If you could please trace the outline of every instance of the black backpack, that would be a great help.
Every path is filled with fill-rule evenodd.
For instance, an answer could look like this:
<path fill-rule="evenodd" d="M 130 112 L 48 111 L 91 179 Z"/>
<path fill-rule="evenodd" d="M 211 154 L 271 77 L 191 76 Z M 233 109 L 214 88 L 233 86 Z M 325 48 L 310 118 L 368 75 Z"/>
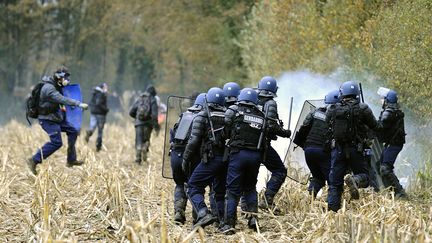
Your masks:
<path fill-rule="evenodd" d="M 150 120 L 151 118 L 151 96 L 147 96 L 143 95 L 145 96 L 141 96 L 138 104 L 137 111 L 137 116 L 136 114 L 137 119 L 141 120 L 142 121 Z"/>
<path fill-rule="evenodd" d="M 34 119 L 38 118 L 39 112 L 39 106 L 40 96 L 41 90 L 44 84 L 43 82 L 39 83 L 33 88 L 29 97 L 27 98 L 26 103 L 26 118 L 30 125 L 31 123 L 28 118 L 32 118 Z"/>
<path fill-rule="evenodd" d="M 358 112 L 358 108 L 354 105 L 348 103 L 343 105 L 338 104 L 336 109 L 334 113 L 333 121 L 333 131 L 334 139 L 339 143 L 345 143 L 356 142 L 358 139 L 358 133 L 357 129 L 359 116 Z"/>

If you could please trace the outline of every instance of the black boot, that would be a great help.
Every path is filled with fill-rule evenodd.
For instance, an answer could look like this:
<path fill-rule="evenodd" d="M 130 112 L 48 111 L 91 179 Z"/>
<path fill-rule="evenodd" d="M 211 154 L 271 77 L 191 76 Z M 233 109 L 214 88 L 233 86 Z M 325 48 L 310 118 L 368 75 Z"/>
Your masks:
<path fill-rule="evenodd" d="M 253 231 L 257 231 L 258 224 L 258 220 L 257 216 L 253 215 L 251 216 L 249 216 L 248 219 L 248 226 L 249 228 L 255 230 Z"/>
<path fill-rule="evenodd" d="M 256 202 L 257 201 L 253 202 L 246 203 L 246 209 L 247 213 L 246 217 L 248 221 L 248 226 L 249 228 L 254 230 L 257 231 L 258 223 L 258 219 L 257 215 L 258 211 L 258 206 L 256 203 Z"/>
<path fill-rule="evenodd" d="M 186 195 L 184 191 L 184 187 L 182 186 L 176 186 L 174 193 L 174 212 L 175 210 L 174 220 L 175 222 L 180 224 L 184 224 L 186 220 L 185 215 L 185 211 L 187 202 Z"/>
<path fill-rule="evenodd" d="M 37 171 L 36 169 L 37 165 L 36 160 L 35 162 L 32 158 L 28 158 L 30 159 L 26 159 L 28 160 L 26 161 L 29 168 L 32 173 L 32 174 L 37 175 Z"/>
<path fill-rule="evenodd" d="M 220 232 L 226 235 L 231 235 L 236 233 L 235 226 L 235 219 L 224 219 L 223 226 L 218 229 Z"/>
<path fill-rule="evenodd" d="M 274 208 L 274 198 L 276 193 L 268 189 L 267 188 L 264 194 L 264 196 L 261 201 L 260 199 L 258 206 L 262 209 L 266 209 L 269 210 Z"/>
<path fill-rule="evenodd" d="M 85 138 L 84 136 L 85 143 L 88 143 L 90 138 L 92 134 L 92 132 L 90 131 L 86 131 Z"/>
<path fill-rule="evenodd" d="M 139 164 L 139 166 L 142 162 L 142 150 L 140 149 L 136 149 L 136 156 L 135 163 Z"/>
<path fill-rule="evenodd" d="M 182 225 L 184 224 L 186 220 L 185 216 L 185 212 L 181 210 L 176 210 L 178 211 L 175 211 L 174 219 L 175 223 L 181 224 Z"/>
<path fill-rule="evenodd" d="M 396 198 L 407 199 L 408 196 L 400 183 L 398 178 L 397 177 L 394 173 L 392 168 L 386 164 L 383 164 L 380 169 L 382 176 L 383 182 L 386 187 L 392 187 L 395 193 Z"/>
<path fill-rule="evenodd" d="M 204 227 L 213 223 L 216 219 L 211 213 L 209 213 L 207 208 L 203 208 L 198 212 L 197 217 L 197 221 L 194 225 L 194 229 L 196 227 L 200 227 L 204 228 Z"/>
<path fill-rule="evenodd" d="M 351 197 L 351 199 L 356 200 L 357 200 L 360 198 L 360 194 L 359 193 L 357 181 L 356 181 L 354 176 L 351 174 L 349 174 L 345 176 L 344 180 L 348 187 Z"/>
<path fill-rule="evenodd" d="M 76 160 L 74 161 L 68 161 L 66 165 L 67 167 L 80 166 L 84 164 L 84 163 L 85 162 Z"/>

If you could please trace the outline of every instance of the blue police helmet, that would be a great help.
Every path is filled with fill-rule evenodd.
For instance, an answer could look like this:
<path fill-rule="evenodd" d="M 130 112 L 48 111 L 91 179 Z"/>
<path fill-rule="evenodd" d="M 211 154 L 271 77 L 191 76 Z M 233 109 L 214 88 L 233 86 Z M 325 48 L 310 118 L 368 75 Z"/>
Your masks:
<path fill-rule="evenodd" d="M 207 100 L 208 103 L 212 103 L 217 104 L 223 106 L 225 103 L 225 97 L 224 92 L 221 88 L 215 87 L 209 89 L 206 96 Z"/>
<path fill-rule="evenodd" d="M 200 93 L 196 98 L 194 104 L 194 105 L 198 105 L 202 106 L 204 105 L 206 93 Z"/>
<path fill-rule="evenodd" d="M 356 96 L 360 94 L 360 91 L 358 83 L 353 81 L 345 81 L 340 87 L 340 94 L 342 97 L 351 96 Z"/>
<path fill-rule="evenodd" d="M 239 95 L 238 97 L 238 101 L 241 102 L 250 102 L 256 105 L 257 103 L 258 105 L 258 94 L 254 89 L 250 88 L 245 88 L 241 90 Z"/>
<path fill-rule="evenodd" d="M 233 82 L 228 82 L 223 86 L 223 90 L 225 94 L 225 97 L 237 97 L 239 95 L 241 87 L 240 89 L 240 87 L 237 83 Z"/>
<path fill-rule="evenodd" d="M 385 100 L 389 103 L 397 103 L 398 99 L 397 94 L 397 92 L 393 90 L 390 90 L 387 94 L 385 98 Z"/>
<path fill-rule="evenodd" d="M 269 91 L 275 94 L 277 94 L 276 93 L 278 89 L 277 82 L 273 77 L 269 76 L 265 76 L 259 81 L 258 88 L 260 90 L 264 90 Z"/>
<path fill-rule="evenodd" d="M 325 104 L 337 104 L 335 103 L 339 102 L 339 97 L 340 93 L 339 90 L 334 90 L 330 92 L 325 96 L 324 101 Z"/>

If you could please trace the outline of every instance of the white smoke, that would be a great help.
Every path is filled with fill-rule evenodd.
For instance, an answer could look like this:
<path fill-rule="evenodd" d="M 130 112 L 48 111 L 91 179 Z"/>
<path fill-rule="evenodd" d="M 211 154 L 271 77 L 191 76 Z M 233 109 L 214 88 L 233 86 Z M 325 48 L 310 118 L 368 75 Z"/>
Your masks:
<path fill-rule="evenodd" d="M 311 71 L 302 71 L 286 72 L 277 78 L 279 87 L 276 100 L 278 104 L 278 109 L 280 118 L 284 123 L 286 129 L 288 125 L 290 102 L 291 96 L 294 99 L 292 113 L 290 128 L 292 132 L 296 126 L 299 117 L 303 104 L 307 100 L 323 99 L 326 94 L 337 89 L 344 81 L 351 80 L 362 83 L 365 101 L 371 108 L 377 120 L 381 110 L 381 103 L 380 98 L 376 92 L 380 86 L 370 81 L 376 78 L 372 76 L 360 80 L 355 77 L 350 77 L 342 69 L 328 75 L 323 75 L 310 72 Z M 407 135 L 407 142 L 396 160 L 395 167 L 396 174 L 401 178 L 401 183 L 406 184 L 415 174 L 424 163 L 424 152 L 422 147 L 415 143 L 417 135 L 419 132 L 413 119 L 408 116 L 405 120 L 405 127 Z M 285 138 L 279 138 L 271 143 L 282 159 L 283 159 L 288 148 L 290 140 Z M 269 175 L 265 167 L 261 167 L 260 172 L 258 186 L 259 191 L 265 184 L 265 178 Z M 406 109 L 402 109 L 407 113 Z"/>

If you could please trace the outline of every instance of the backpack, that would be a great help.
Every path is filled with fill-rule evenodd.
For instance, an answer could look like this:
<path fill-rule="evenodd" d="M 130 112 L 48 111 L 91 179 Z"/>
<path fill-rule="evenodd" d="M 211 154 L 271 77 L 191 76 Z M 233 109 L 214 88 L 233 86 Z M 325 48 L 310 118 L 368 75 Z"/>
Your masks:
<path fill-rule="evenodd" d="M 33 88 L 29 97 L 27 98 L 26 103 L 26 118 L 30 125 L 29 117 L 34 119 L 38 118 L 39 112 L 39 106 L 40 96 L 41 90 L 44 84 L 43 82 L 39 83 Z"/>
<path fill-rule="evenodd" d="M 141 96 L 138 102 L 137 113 L 136 118 L 142 121 L 150 120 L 151 118 L 151 96 Z"/>
<path fill-rule="evenodd" d="M 191 130 L 193 121 L 194 119 L 198 114 L 197 112 L 193 112 L 187 111 L 182 114 L 180 121 L 175 126 L 175 133 L 174 135 L 175 143 L 180 144 L 187 144 L 188 141 L 191 134 Z"/>
<path fill-rule="evenodd" d="M 357 125 L 359 117 L 358 116 L 358 109 L 349 103 L 345 105 L 338 105 L 334 112 L 332 120 L 333 120 L 333 131 L 334 139 L 339 143 L 345 143 L 356 142 L 358 137 L 357 130 Z"/>

